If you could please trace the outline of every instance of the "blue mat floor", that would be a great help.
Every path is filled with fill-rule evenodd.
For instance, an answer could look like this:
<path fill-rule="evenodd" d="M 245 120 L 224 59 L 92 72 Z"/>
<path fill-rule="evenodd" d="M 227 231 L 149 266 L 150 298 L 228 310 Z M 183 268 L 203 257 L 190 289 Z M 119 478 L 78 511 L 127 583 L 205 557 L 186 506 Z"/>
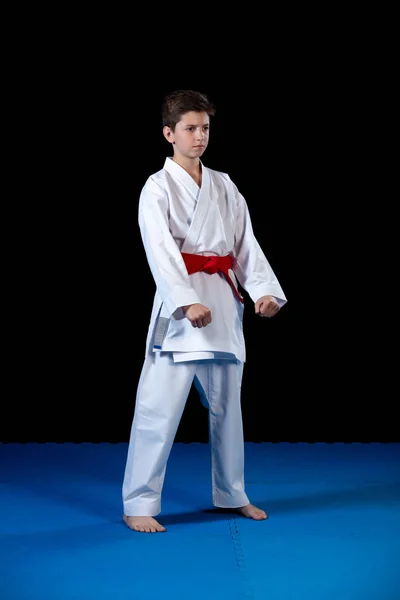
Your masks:
<path fill-rule="evenodd" d="M 246 443 L 246 490 L 252 502 L 265 510 L 269 516 L 268 521 L 256 522 L 234 514 L 219 513 L 211 505 L 210 452 L 207 444 L 174 444 L 168 465 L 159 520 L 167 529 L 166 533 L 144 534 L 130 531 L 122 521 L 121 486 L 128 444 L 4 444 L 0 445 L 1 484 L 0 544 L 0 600 L 169 600 L 400 600 L 400 444 Z"/>

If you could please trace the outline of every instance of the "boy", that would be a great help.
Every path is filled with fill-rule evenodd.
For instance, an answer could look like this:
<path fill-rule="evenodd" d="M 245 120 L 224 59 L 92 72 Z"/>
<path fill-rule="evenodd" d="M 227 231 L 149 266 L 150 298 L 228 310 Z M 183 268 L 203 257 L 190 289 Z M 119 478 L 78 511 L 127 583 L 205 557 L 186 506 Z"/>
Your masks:
<path fill-rule="evenodd" d="M 139 225 L 148 263 L 156 285 L 156 289 L 146 344 L 146 353 L 138 387 L 122 491 L 125 523 L 130 529 L 142 532 L 158 532 L 166 530 L 154 517 L 161 512 L 161 495 L 168 458 L 192 383 L 199 393 L 202 403 L 208 408 L 212 466 L 212 499 L 215 506 L 231 510 L 256 520 L 267 519 L 266 513 L 251 504 L 244 490 L 244 448 L 240 394 L 245 353 L 242 323 L 244 306 L 238 287 L 238 280 L 255 303 L 255 312 L 264 317 L 273 317 L 287 301 L 282 289 L 254 236 L 246 202 L 228 175 L 205 167 L 200 158 L 208 146 L 211 117 L 216 109 L 204 94 L 190 90 L 178 90 L 167 96 L 162 109 L 164 138 L 172 145 L 173 156 L 166 158 L 163 169 L 149 177 L 142 190 L 139 202 Z"/>

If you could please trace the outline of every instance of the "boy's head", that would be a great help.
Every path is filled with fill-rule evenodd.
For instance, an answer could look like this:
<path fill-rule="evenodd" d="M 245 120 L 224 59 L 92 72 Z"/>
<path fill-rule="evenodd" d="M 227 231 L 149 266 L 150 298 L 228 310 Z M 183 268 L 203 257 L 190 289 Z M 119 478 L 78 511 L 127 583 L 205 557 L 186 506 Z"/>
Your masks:
<path fill-rule="evenodd" d="M 162 123 L 163 127 L 168 126 L 173 133 L 175 130 L 176 124 L 181 120 L 184 114 L 191 112 L 205 112 L 210 116 L 214 116 L 216 111 L 214 105 L 210 102 L 205 94 L 191 90 L 178 90 L 171 93 L 165 98 L 162 110 Z"/>
<path fill-rule="evenodd" d="M 216 111 L 214 106 L 205 95 L 199 92 L 190 90 L 177 90 L 166 97 L 164 102 L 162 111 L 163 125 L 163 133 L 166 140 L 173 145 L 174 156 L 178 161 L 192 160 L 196 163 L 207 147 L 209 138 L 210 116 L 214 115 Z"/>

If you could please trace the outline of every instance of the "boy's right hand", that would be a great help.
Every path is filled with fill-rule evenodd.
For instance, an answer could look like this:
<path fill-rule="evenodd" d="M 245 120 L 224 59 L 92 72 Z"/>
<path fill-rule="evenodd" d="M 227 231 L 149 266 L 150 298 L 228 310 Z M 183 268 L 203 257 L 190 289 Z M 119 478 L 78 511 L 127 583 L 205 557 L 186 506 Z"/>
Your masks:
<path fill-rule="evenodd" d="M 209 308 L 199 303 L 188 305 L 181 307 L 184 313 L 186 318 L 190 321 L 193 327 L 201 328 L 207 326 L 212 321 L 211 312 Z"/>

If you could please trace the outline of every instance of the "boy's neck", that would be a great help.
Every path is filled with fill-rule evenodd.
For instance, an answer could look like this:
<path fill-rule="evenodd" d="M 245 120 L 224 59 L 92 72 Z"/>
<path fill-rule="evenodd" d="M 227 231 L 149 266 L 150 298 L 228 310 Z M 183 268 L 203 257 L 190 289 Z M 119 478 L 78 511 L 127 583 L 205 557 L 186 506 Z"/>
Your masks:
<path fill-rule="evenodd" d="M 201 180 L 202 172 L 201 163 L 198 158 L 194 159 L 187 159 L 183 157 L 180 157 L 173 155 L 172 160 L 181 166 L 194 180 L 201 187 Z"/>

